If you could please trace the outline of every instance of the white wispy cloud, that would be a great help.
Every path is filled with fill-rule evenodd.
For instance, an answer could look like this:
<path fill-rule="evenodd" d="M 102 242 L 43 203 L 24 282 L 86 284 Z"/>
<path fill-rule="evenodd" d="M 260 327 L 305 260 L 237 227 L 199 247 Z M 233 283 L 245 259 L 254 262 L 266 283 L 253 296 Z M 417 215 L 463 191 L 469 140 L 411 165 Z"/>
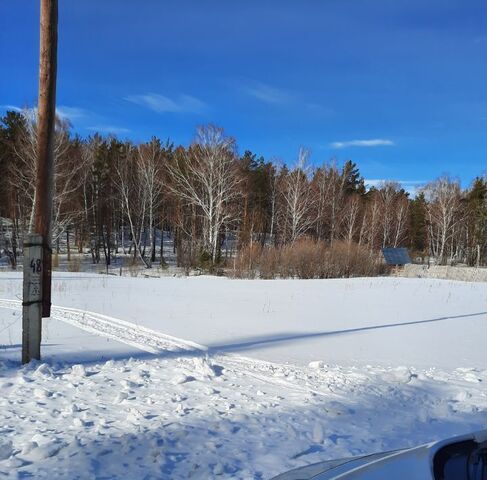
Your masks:
<path fill-rule="evenodd" d="M 378 187 L 387 182 L 396 182 L 400 184 L 403 189 L 411 195 L 411 197 L 415 197 L 420 189 L 428 182 L 424 180 L 401 180 L 382 178 L 380 179 L 365 179 L 364 181 L 366 188 Z"/>
<path fill-rule="evenodd" d="M 242 91 L 246 94 L 259 100 L 265 103 L 277 105 L 291 103 L 295 101 L 294 96 L 289 92 L 282 89 L 271 86 L 270 85 L 255 81 L 242 86 Z"/>
<path fill-rule="evenodd" d="M 423 185 L 428 182 L 424 180 L 400 180 L 384 178 L 380 178 L 382 179 L 365 179 L 365 184 L 368 186 L 377 186 L 382 184 L 386 182 L 396 182 L 401 184 L 401 185 L 405 184 L 412 185 Z"/>
<path fill-rule="evenodd" d="M 129 129 L 124 127 L 109 125 L 98 125 L 94 126 L 86 127 L 87 130 L 95 132 L 111 134 L 122 134 L 129 133 L 132 131 Z"/>
<path fill-rule="evenodd" d="M 120 135 L 131 133 L 131 130 L 128 128 L 111 124 L 109 119 L 105 119 L 99 115 L 83 108 L 63 105 L 56 106 L 56 114 L 62 119 L 67 120 L 71 123 L 81 123 L 83 129 L 90 131 L 109 134 Z M 21 108 L 14 105 L 0 105 L 0 110 L 13 110 L 18 112 L 22 112 L 30 119 L 34 120 L 37 115 L 37 107 Z M 83 126 L 90 122 L 101 122 L 95 124 L 92 126 Z"/>
<path fill-rule="evenodd" d="M 315 102 L 309 101 L 302 94 L 281 88 L 258 81 L 248 79 L 240 82 L 238 87 L 240 92 L 261 102 L 270 105 L 280 107 L 288 107 L 297 108 L 307 113 L 330 116 L 334 113 L 332 109 Z"/>
<path fill-rule="evenodd" d="M 59 117 L 73 121 L 88 117 L 90 116 L 90 112 L 82 108 L 62 105 L 56 106 L 56 112 Z"/>
<path fill-rule="evenodd" d="M 202 113 L 206 108 L 206 104 L 200 100 L 190 95 L 182 94 L 175 98 L 171 98 L 166 96 L 154 93 L 148 93 L 146 94 L 130 95 L 124 98 L 126 100 L 133 103 L 150 109 L 158 113 Z"/>
<path fill-rule="evenodd" d="M 82 108 L 63 105 L 56 106 L 56 113 L 60 118 L 68 120 L 71 122 L 82 119 L 90 117 L 92 113 Z M 29 116 L 33 115 L 37 115 L 37 107 L 26 107 L 22 108 L 14 105 L 0 105 L 0 109 L 2 109 L 6 111 L 11 110 L 18 112 L 26 112 Z"/>
<path fill-rule="evenodd" d="M 368 147 L 389 146 L 393 146 L 396 144 L 392 140 L 388 139 L 383 139 L 377 138 L 379 139 L 366 139 L 346 141 L 341 141 L 333 142 L 329 145 L 333 148 L 337 149 L 341 149 L 351 147 Z"/>
<path fill-rule="evenodd" d="M 20 107 L 13 105 L 0 105 L 0 109 L 4 111 L 13 111 L 20 112 L 22 109 Z"/>

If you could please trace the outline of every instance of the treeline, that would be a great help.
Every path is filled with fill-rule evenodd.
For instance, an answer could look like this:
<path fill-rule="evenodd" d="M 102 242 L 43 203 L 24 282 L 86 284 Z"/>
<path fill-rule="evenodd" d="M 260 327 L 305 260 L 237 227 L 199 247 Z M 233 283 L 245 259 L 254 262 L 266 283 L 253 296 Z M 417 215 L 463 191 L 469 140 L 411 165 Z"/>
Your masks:
<path fill-rule="evenodd" d="M 147 143 L 138 144 L 96 134 L 86 139 L 72 135 L 67 121 L 58 118 L 55 139 L 55 177 L 52 239 L 54 247 L 82 253 L 90 251 L 94 263 L 104 262 L 109 266 L 116 251 L 129 254 L 149 268 L 156 262 L 164 265 L 161 231 L 170 232 L 178 265 L 188 267 L 202 265 L 213 269 L 224 261 L 222 248 L 231 240 L 235 250 L 231 255 L 235 264 L 245 251 L 292 246 L 305 239 L 328 248 L 338 243 L 352 246 L 375 256 L 382 247 L 407 246 L 417 257 L 433 256 L 438 263 L 463 262 L 473 265 L 484 265 L 487 261 L 487 179 L 478 177 L 469 188 L 463 191 L 458 181 L 444 176 L 425 186 L 414 199 L 398 183 L 387 181 L 368 190 L 357 166 L 351 160 L 339 165 L 332 160 L 314 168 L 308 162 L 308 151 L 301 149 L 293 166 L 266 160 L 249 151 L 239 156 L 235 141 L 220 128 L 210 125 L 198 128 L 193 143 L 187 148 L 153 138 Z M 15 267 L 24 237 L 33 224 L 36 145 L 36 118 L 29 112 L 9 112 L 0 121 L 0 230 L 2 251 Z"/>

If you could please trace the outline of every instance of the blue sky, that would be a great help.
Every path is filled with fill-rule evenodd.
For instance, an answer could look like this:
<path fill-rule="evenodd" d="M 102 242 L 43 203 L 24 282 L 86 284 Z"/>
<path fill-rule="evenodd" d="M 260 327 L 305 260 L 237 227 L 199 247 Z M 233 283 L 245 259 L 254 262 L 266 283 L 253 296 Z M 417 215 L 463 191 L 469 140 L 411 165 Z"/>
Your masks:
<path fill-rule="evenodd" d="M 335 156 L 340 161 L 354 159 L 367 179 L 398 179 L 410 186 L 446 173 L 459 177 L 466 186 L 474 176 L 486 172 L 487 130 L 487 5 L 485 1 L 411 0 L 302 0 L 190 1 L 60 0 L 58 95 L 59 112 L 71 119 L 74 130 L 85 136 L 96 130 L 139 141 L 154 135 L 186 144 L 191 140 L 196 125 L 210 122 L 218 124 L 237 139 L 241 153 L 247 148 L 268 159 L 276 158 L 292 163 L 301 145 L 311 149 L 313 162 L 318 164 Z M 35 105 L 37 93 L 38 38 L 38 0 L 1 0 L 0 5 L 0 109 Z"/>

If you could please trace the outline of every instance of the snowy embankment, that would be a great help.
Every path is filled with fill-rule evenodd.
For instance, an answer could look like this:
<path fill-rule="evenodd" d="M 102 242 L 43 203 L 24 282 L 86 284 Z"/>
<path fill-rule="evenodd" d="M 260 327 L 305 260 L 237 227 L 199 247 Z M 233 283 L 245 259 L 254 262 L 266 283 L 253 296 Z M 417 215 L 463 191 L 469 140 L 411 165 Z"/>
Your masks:
<path fill-rule="evenodd" d="M 44 364 L 19 368 L 20 318 L 20 275 L 0 275 L 0 379 L 0 476 L 49 478 L 266 478 L 290 468 L 321 460 L 412 445 L 449 435 L 485 428 L 487 417 L 487 356 L 484 345 L 487 332 L 487 285 L 419 279 L 361 279 L 329 281 L 236 281 L 214 278 L 166 279 L 135 279 L 73 274 L 55 275 L 53 317 L 44 323 Z"/>
<path fill-rule="evenodd" d="M 397 275 L 402 277 L 411 278 L 430 278 L 465 281 L 472 282 L 487 282 L 487 268 L 483 267 L 475 268 L 476 267 L 456 266 L 452 266 L 432 265 L 432 266 L 413 264 L 407 264 L 402 269 L 398 270 Z"/>

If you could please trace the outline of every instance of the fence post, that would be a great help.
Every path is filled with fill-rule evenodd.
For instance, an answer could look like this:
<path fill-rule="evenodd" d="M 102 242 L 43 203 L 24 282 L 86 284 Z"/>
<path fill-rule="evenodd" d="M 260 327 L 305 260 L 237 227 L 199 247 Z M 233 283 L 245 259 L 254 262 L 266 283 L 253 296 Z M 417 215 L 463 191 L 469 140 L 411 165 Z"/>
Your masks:
<path fill-rule="evenodd" d="M 23 264 L 23 293 L 22 334 L 22 363 L 24 364 L 33 359 L 40 360 L 41 333 L 42 327 L 42 290 L 43 268 L 43 242 L 42 236 L 35 234 L 29 234 L 23 248 L 24 255 Z"/>

